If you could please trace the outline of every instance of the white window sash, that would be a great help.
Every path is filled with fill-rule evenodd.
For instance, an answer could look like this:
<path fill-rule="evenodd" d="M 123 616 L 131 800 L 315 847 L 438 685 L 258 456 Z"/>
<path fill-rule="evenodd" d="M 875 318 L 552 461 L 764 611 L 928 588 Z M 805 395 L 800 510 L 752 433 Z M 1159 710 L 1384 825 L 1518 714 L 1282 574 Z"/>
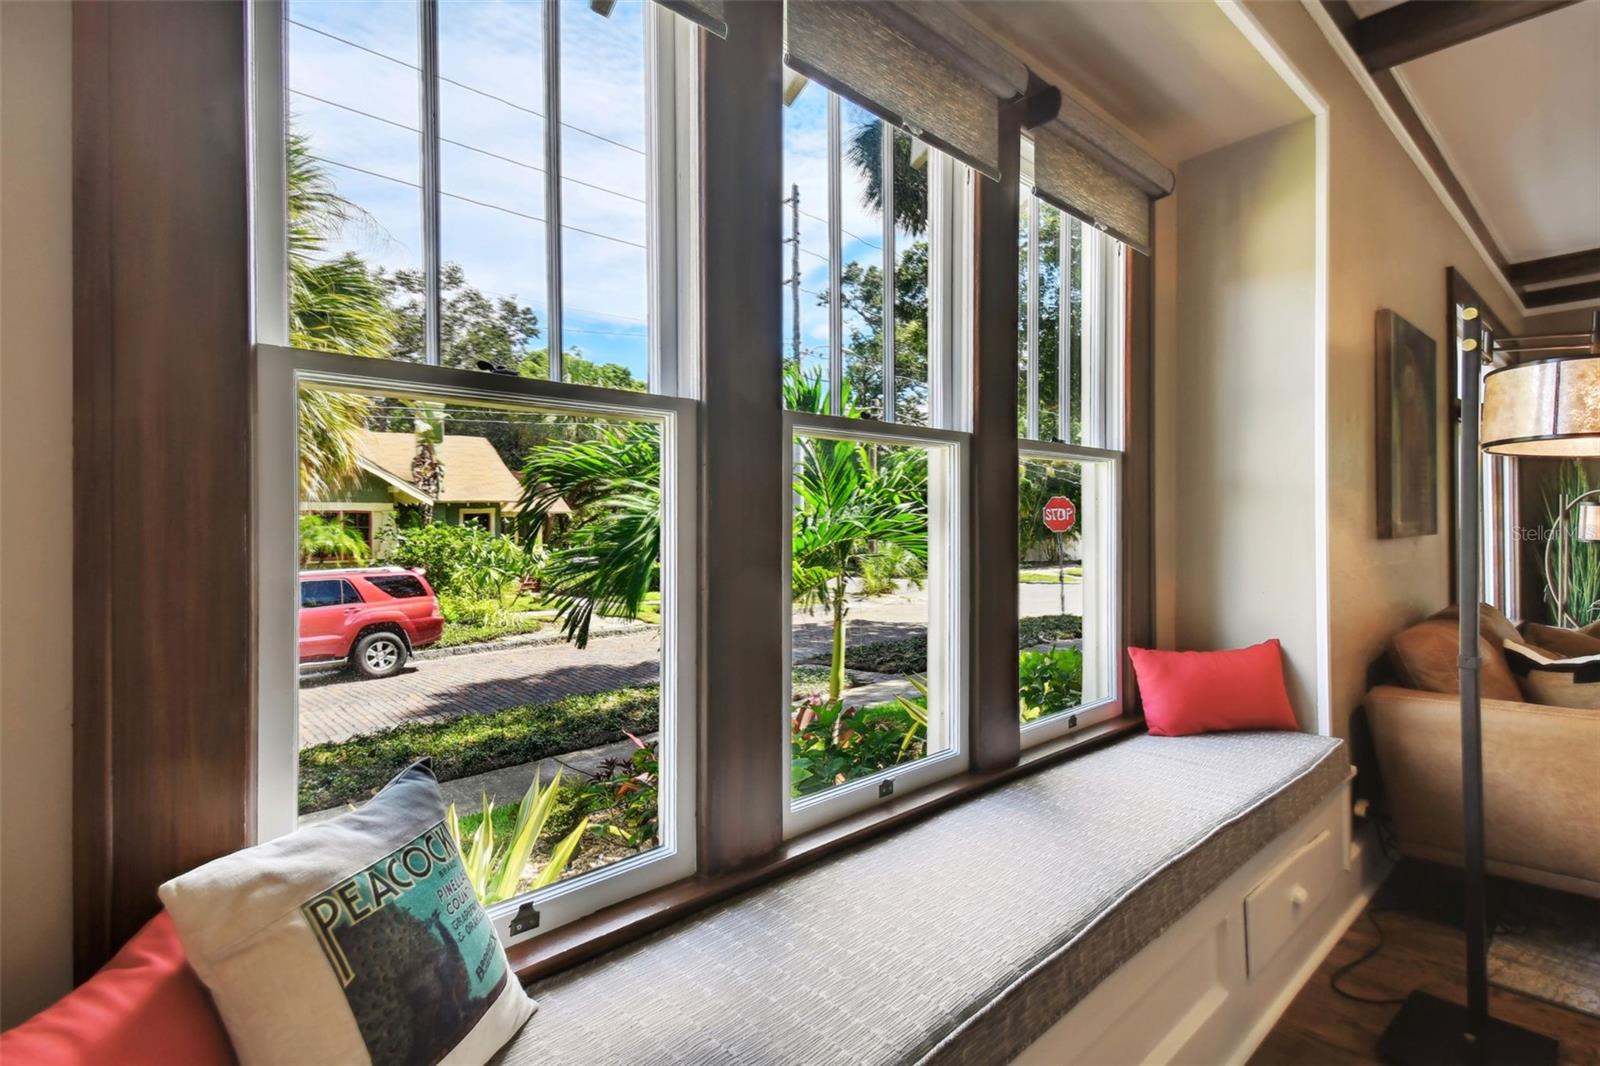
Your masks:
<path fill-rule="evenodd" d="M 662 426 L 662 577 L 660 781 L 661 844 L 656 849 L 489 908 L 497 930 L 510 943 L 509 925 L 520 904 L 531 901 L 541 912 L 539 931 L 547 931 L 609 905 L 691 875 L 695 869 L 697 575 L 696 406 L 689 400 L 557 382 L 484 374 L 480 372 L 258 345 L 255 520 L 258 633 L 257 840 L 269 840 L 297 827 L 298 711 L 298 393 L 303 384 L 421 397 L 437 402 L 477 403 L 567 414 L 647 419 Z"/>
<path fill-rule="evenodd" d="M 1122 453 L 1108 449 L 1056 443 L 1026 441 L 1019 445 L 1019 460 L 1071 461 L 1080 464 L 1080 521 L 1084 523 L 1080 538 L 1083 553 L 1082 612 L 1084 663 L 1083 691 L 1101 691 L 1107 695 L 1021 726 L 1021 742 L 1024 750 L 1121 715 L 1125 705 L 1120 664 L 1123 653 L 1119 588 L 1122 566 L 1120 528 Z M 1086 475 L 1092 468 L 1095 472 L 1092 495 Z"/>
<path fill-rule="evenodd" d="M 784 636 L 785 696 L 783 706 L 773 710 L 775 737 L 782 750 L 782 776 L 775 784 L 784 790 L 783 831 L 786 839 L 908 793 L 965 770 L 970 760 L 965 739 L 969 665 L 966 613 L 957 606 L 970 602 L 970 562 L 966 544 L 968 433 L 849 418 L 786 412 L 783 457 L 784 485 L 793 485 L 794 437 L 800 435 L 888 445 L 921 447 L 929 449 L 928 674 L 930 707 L 943 708 L 943 722 L 936 727 L 930 714 L 929 749 L 946 740 L 946 749 L 914 762 L 890 768 L 808 797 L 790 797 L 792 745 L 792 596 L 787 581 L 781 601 L 781 623 Z M 784 573 L 792 568 L 793 491 L 788 494 L 782 536 Z M 880 788 L 888 780 L 893 791 Z"/>

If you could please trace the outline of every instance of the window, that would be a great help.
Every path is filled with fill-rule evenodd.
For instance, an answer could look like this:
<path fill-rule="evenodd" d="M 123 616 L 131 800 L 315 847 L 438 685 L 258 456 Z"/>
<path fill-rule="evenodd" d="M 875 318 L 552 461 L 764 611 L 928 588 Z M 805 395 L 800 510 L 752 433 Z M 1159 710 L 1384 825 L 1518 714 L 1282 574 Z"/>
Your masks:
<path fill-rule="evenodd" d="M 375 575 L 368 578 L 368 582 L 390 597 L 401 599 L 422 597 L 428 593 L 416 577 L 406 576 Z"/>
<path fill-rule="evenodd" d="M 955 334 L 948 322 L 960 311 L 951 272 L 961 253 L 950 237 L 961 230 L 953 215 L 964 211 L 969 171 L 868 111 L 789 71 L 785 83 L 783 235 L 788 254 L 781 347 L 793 371 L 822 385 L 829 399 L 823 411 L 911 425 L 950 425 L 956 418 L 932 406 L 958 389 L 952 365 Z"/>
<path fill-rule="evenodd" d="M 955 430 L 956 331 L 948 326 L 961 300 L 950 234 L 966 203 L 967 171 L 866 110 L 790 72 L 785 88 L 783 231 L 787 255 L 782 344 L 786 366 L 784 405 L 789 412 L 790 698 L 782 722 L 788 776 L 787 833 L 798 832 L 964 768 L 964 638 L 957 605 L 963 578 L 960 547 L 965 435 Z"/>
<path fill-rule="evenodd" d="M 259 823 L 267 837 L 358 803 L 412 759 L 433 754 L 461 850 L 491 849 L 496 876 L 478 887 L 503 939 L 548 929 L 694 871 L 694 405 L 680 397 L 677 224 L 688 193 L 677 184 L 693 90 L 676 72 L 690 67 L 696 34 L 676 16 L 642 0 L 605 4 L 288 2 L 282 8 L 282 115 L 260 117 L 258 134 L 282 137 L 281 270 L 259 269 L 262 339 L 260 367 L 261 706 L 289 711 L 261 717 Z M 298 601 L 286 592 L 297 567 L 336 560 L 372 586 L 365 604 L 347 581 L 301 580 Z M 510 849 L 521 805 L 549 790 L 553 798 L 528 849 Z"/>
<path fill-rule="evenodd" d="M 462 525 L 471 525 L 491 534 L 496 532 L 496 512 L 492 509 L 462 509 L 460 513 L 460 521 Z"/>
<path fill-rule="evenodd" d="M 1117 681 L 1119 659 L 1117 522 L 1121 453 L 1121 334 L 1124 250 L 1119 242 L 1040 199 L 1031 186 L 1032 144 L 1024 139 L 1019 240 L 1018 431 L 1022 439 L 1019 475 L 1019 710 L 1025 746 L 1121 713 Z"/>
<path fill-rule="evenodd" d="M 301 582 L 301 608 L 306 609 L 341 605 L 344 595 L 343 582 L 335 580 L 316 580 Z"/>
<path fill-rule="evenodd" d="M 676 194 L 672 169 L 651 146 L 675 144 L 676 108 L 655 106 L 672 85 L 680 30 L 645 0 L 619 0 L 603 15 L 587 4 L 288 0 L 284 9 L 288 218 L 286 258 L 288 321 L 274 329 L 295 346 L 471 369 L 496 367 L 526 376 L 645 391 L 676 356 L 675 315 L 652 299 L 651 275 L 672 268 Z"/>

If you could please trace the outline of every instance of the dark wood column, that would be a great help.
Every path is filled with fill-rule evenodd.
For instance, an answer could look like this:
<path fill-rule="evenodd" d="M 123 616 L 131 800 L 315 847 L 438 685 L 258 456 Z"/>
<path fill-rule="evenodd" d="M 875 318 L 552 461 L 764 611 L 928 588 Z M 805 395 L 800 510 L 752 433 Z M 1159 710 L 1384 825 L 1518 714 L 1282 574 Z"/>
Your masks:
<path fill-rule="evenodd" d="M 1121 504 L 1122 624 L 1125 645 L 1151 647 L 1154 643 L 1153 445 L 1154 419 L 1153 312 L 1153 257 L 1128 249 L 1125 254 L 1124 388 L 1124 438 L 1123 487 Z M 1119 666 L 1123 679 L 1126 710 L 1137 710 L 1137 696 L 1131 664 L 1125 659 Z"/>
<path fill-rule="evenodd" d="M 1020 102 L 1000 108 L 1000 180 L 976 179 L 975 238 L 975 316 L 971 487 L 973 496 L 973 696 L 970 726 L 972 768 L 983 772 L 1013 765 L 1021 753 L 1018 717 L 1018 552 L 1017 533 L 1018 477 L 1017 367 L 1020 128 L 1025 106 Z"/>
<path fill-rule="evenodd" d="M 699 856 L 702 875 L 718 875 L 774 853 L 782 841 L 783 767 L 781 746 L 785 684 L 781 603 L 787 576 L 782 555 L 784 501 L 780 337 L 781 325 L 782 5 L 774 0 L 750 0 L 727 5 L 728 40 L 702 37 L 702 317 L 704 342 L 702 386 L 702 625 Z"/>
<path fill-rule="evenodd" d="M 252 840 L 254 599 L 251 544 L 251 424 L 245 8 L 234 2 L 80 2 L 74 5 L 75 507 L 74 892 L 76 973 L 86 977 L 160 907 L 155 890 L 162 881 Z"/>

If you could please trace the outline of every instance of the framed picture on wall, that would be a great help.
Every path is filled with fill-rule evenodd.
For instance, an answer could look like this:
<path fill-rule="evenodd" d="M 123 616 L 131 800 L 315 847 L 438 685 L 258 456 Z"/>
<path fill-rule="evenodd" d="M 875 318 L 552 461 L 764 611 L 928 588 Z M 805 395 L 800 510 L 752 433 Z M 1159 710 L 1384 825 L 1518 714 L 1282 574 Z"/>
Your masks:
<path fill-rule="evenodd" d="M 1439 399 L 1436 342 L 1398 314 L 1384 308 L 1376 315 L 1377 535 L 1381 539 L 1431 535 L 1438 533 L 1439 472 Z"/>

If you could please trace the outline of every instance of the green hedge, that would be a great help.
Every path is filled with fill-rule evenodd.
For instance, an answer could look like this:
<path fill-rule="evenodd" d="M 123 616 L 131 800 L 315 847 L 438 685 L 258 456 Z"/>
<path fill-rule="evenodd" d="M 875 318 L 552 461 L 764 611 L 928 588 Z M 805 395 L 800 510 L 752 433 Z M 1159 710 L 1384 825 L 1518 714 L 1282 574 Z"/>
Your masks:
<path fill-rule="evenodd" d="M 903 674 L 918 674 L 927 672 L 927 643 L 925 634 L 911 637 L 881 640 L 846 648 L 845 663 L 847 669 L 868 672 Z M 1082 634 L 1081 617 L 1074 615 L 1045 615 L 1021 619 L 1019 627 L 1019 650 L 1058 640 L 1081 638 Z M 813 661 L 827 661 L 825 656 Z"/>

